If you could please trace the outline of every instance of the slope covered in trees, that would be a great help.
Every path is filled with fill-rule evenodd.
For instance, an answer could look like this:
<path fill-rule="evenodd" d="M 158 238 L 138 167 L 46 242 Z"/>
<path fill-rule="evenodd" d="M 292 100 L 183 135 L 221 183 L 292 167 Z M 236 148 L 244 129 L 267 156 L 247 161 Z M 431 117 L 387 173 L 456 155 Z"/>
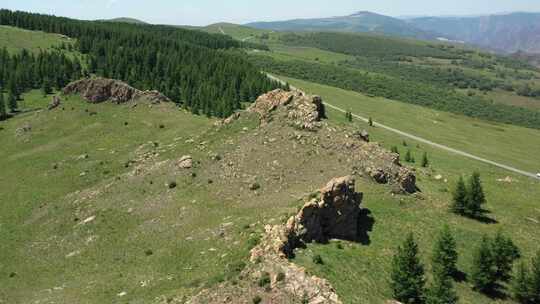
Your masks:
<path fill-rule="evenodd" d="M 83 74 L 93 74 L 123 80 L 140 89 L 155 89 L 162 92 L 173 100 L 190 108 L 192 112 L 223 117 L 229 115 L 241 106 L 241 102 L 249 101 L 264 92 L 280 86 L 261 73 L 236 50 L 247 45 L 223 35 L 217 35 L 165 26 L 139 25 L 120 23 L 81 21 L 58 17 L 5 10 L 0 10 L 0 24 L 14 26 L 26 29 L 62 34 L 76 39 L 75 48 L 88 57 L 88 70 Z M 8 70 L 8 74 L 21 73 L 15 70 Z M 53 78 L 54 74 L 47 74 L 48 78 Z M 17 78 L 12 75 L 6 78 Z"/>

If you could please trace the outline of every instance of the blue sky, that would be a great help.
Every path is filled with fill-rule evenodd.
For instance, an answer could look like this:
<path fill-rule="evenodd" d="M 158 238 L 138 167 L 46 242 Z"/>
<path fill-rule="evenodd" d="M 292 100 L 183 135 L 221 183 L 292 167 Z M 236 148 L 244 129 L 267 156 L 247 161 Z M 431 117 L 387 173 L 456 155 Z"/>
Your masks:
<path fill-rule="evenodd" d="M 5 8 L 53 14 L 82 19 L 100 19 L 124 16 L 137 18 L 153 23 L 174 24 L 206 25 L 211 23 L 224 21 L 238 23 L 244 23 L 252 21 L 260 21 L 281 20 L 294 18 L 321 17 L 347 15 L 357 11 L 366 10 L 393 16 L 412 15 L 473 15 L 517 11 L 531 11 L 540 12 L 540 0 L 454 0 L 448 1 L 426 0 L 310 0 L 229 0 L 225 1 L 213 0 L 0 0 L 0 7 Z"/>

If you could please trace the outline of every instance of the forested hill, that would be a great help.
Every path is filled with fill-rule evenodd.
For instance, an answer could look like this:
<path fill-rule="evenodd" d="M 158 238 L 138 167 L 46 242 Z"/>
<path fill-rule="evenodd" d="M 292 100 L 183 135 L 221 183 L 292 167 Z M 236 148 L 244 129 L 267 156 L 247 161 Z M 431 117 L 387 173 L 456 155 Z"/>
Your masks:
<path fill-rule="evenodd" d="M 269 80 L 237 50 L 247 45 L 224 35 L 218 35 L 166 26 L 83 21 L 60 17 L 5 10 L 0 10 L 0 24 L 33 30 L 62 34 L 76 40 L 74 47 L 88 59 L 87 64 L 75 64 L 88 67 L 82 70 L 83 75 L 95 74 L 101 76 L 123 80 L 140 89 L 157 89 L 173 100 L 190 108 L 192 112 L 223 117 L 227 116 L 240 107 L 241 102 L 252 100 L 261 93 L 278 86 L 278 84 Z M 31 61 L 23 62 L 23 57 L 19 56 L 0 63 L 6 73 L 0 83 L 4 87 L 8 85 L 19 92 L 32 88 L 58 76 L 54 74 L 54 69 L 41 66 L 40 80 L 31 82 L 24 78 L 33 68 L 29 65 L 36 64 L 32 56 L 25 56 Z"/>

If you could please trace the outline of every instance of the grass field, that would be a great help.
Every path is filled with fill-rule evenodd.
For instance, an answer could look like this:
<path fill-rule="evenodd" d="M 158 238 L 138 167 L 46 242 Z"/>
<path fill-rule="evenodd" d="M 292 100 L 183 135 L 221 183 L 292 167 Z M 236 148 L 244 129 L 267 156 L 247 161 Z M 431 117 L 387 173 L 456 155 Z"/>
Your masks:
<path fill-rule="evenodd" d="M 439 143 L 499 162 L 510 165 L 529 172 L 540 172 L 540 166 L 540 141 L 540 131 L 516 126 L 492 123 L 470 118 L 381 98 L 373 98 L 354 92 L 285 77 L 280 77 L 292 85 L 311 93 L 320 95 L 328 102 L 344 109 L 350 109 L 353 113 L 372 118 L 376 121 Z"/>
<path fill-rule="evenodd" d="M 52 34 L 40 32 L 30 31 L 18 28 L 6 26 L 0 26 L 0 48 L 6 47 L 9 52 L 15 52 L 24 49 L 36 52 L 40 50 L 50 49 L 55 46 L 59 46 L 63 43 L 73 43 L 69 38 L 56 34 Z"/>
<path fill-rule="evenodd" d="M 253 37 L 252 39 L 263 34 L 269 34 L 274 32 L 266 30 L 261 30 L 253 28 L 235 24 L 227 23 L 217 23 L 204 27 L 203 30 L 212 33 L 216 33 L 220 34 L 224 33 L 238 40 L 244 40 L 249 37 Z"/>
<path fill-rule="evenodd" d="M 404 139 L 379 128 L 368 128 L 373 140 L 380 142 L 387 148 L 396 145 L 403 154 L 409 148 L 418 161 L 423 153 L 427 152 L 432 163 L 430 170 L 421 168 L 416 164 L 419 185 L 422 191 L 421 199 L 397 198 L 385 191 L 361 180 L 357 182 L 357 189 L 365 193 L 364 207 L 369 209 L 374 220 L 374 225 L 370 234 L 370 245 L 363 245 L 341 242 L 344 249 L 339 249 L 335 241 L 328 245 L 310 245 L 297 256 L 296 261 L 307 268 L 310 272 L 330 280 L 345 303 L 382 303 L 392 296 L 388 284 L 391 257 L 397 245 L 401 243 L 408 232 L 413 231 L 420 245 L 422 260 L 426 265 L 429 273 L 429 260 L 435 236 L 444 224 L 449 224 L 457 239 L 460 255 L 458 264 L 461 271 L 469 273 L 472 261 L 472 251 L 484 233 L 492 235 L 499 229 L 511 236 L 522 250 L 528 260 L 536 250 L 540 250 L 539 244 L 540 214 L 540 182 L 519 176 L 467 159 L 457 156 L 407 140 L 408 148 L 401 145 Z M 488 199 L 489 217 L 498 223 L 486 224 L 453 215 L 447 212 L 450 196 L 450 192 L 459 175 L 469 175 L 474 170 L 481 172 Z M 468 282 L 464 281 L 457 284 L 456 288 L 460 297 L 460 303 L 514 303 L 509 299 L 500 298 L 492 299 L 472 291 Z M 346 125 L 343 114 L 330 110 L 330 119 Z M 313 264 L 312 257 L 317 254 L 321 255 L 325 265 Z M 508 183 L 497 181 L 509 175 L 514 182 Z M 355 122 L 358 128 L 367 128 L 364 123 Z M 434 176 L 439 174 L 444 177 L 437 182 Z"/>

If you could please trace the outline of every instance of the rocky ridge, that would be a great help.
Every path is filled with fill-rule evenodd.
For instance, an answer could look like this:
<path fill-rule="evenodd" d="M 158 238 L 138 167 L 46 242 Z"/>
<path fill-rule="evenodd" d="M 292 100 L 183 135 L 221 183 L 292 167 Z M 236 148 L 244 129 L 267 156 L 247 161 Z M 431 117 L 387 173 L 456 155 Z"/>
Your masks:
<path fill-rule="evenodd" d="M 139 99 L 145 99 L 153 103 L 170 102 L 170 99 L 157 91 L 142 91 L 132 87 L 121 81 L 103 78 L 86 78 L 68 84 L 63 90 L 63 94 L 67 95 L 72 94 L 79 94 L 86 100 L 91 103 L 99 103 L 109 101 L 120 104 Z"/>
<path fill-rule="evenodd" d="M 269 303 L 281 303 L 338 304 L 342 303 L 331 284 L 327 280 L 307 274 L 305 269 L 288 260 L 293 254 L 295 248 L 302 247 L 305 243 L 316 242 L 324 243 L 331 239 L 353 240 L 358 233 L 360 209 L 362 194 L 355 191 L 355 178 L 351 176 L 332 179 L 328 184 L 319 191 L 319 197 L 311 200 L 304 205 L 297 214 L 293 216 L 283 225 L 267 225 L 261 243 L 251 250 L 250 263 L 243 272 L 242 276 L 256 281 L 265 275 L 270 278 L 269 287 L 262 294 L 268 297 Z M 189 303 L 249 303 L 252 294 L 257 294 L 258 286 L 233 286 L 226 283 L 213 291 L 207 290 L 192 299 Z"/>

